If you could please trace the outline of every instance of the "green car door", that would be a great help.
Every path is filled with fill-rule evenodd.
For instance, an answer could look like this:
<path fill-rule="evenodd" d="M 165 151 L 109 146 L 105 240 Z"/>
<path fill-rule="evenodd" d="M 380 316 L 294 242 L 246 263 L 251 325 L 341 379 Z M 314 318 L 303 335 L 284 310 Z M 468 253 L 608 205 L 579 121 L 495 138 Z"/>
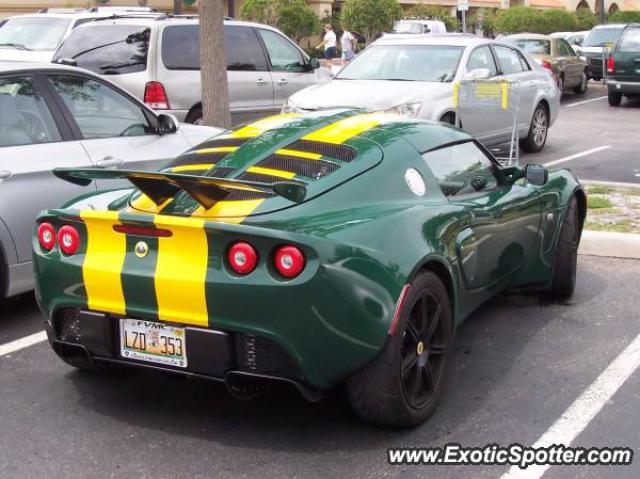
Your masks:
<path fill-rule="evenodd" d="M 425 153 L 424 156 L 444 195 L 448 197 L 450 203 L 462 206 L 467 213 L 468 221 L 457 233 L 456 244 L 456 255 L 461 268 L 465 289 L 479 293 L 478 300 L 482 301 L 483 292 L 502 283 L 522 268 L 536 244 L 541 220 L 541 205 L 536 188 L 527 184 L 522 180 L 512 183 L 504 180 L 499 168 L 475 142 L 467 142 Z"/>

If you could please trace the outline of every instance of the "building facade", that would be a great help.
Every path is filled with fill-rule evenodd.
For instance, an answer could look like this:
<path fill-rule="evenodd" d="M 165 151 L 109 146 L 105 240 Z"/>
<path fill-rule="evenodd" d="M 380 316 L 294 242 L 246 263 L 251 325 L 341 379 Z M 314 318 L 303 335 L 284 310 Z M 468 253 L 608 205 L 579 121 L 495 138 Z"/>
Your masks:
<path fill-rule="evenodd" d="M 522 5 L 545 9 L 565 9 L 573 11 L 579 8 L 586 7 L 597 13 L 600 7 L 600 2 L 605 1 L 605 11 L 612 12 L 618 10 L 640 10 L 640 0 L 468 0 L 471 11 L 478 8 L 507 8 L 511 6 Z M 0 0 L 0 18 L 12 15 L 35 12 L 44 8 L 84 8 L 98 5 L 138 5 L 138 0 L 110 0 L 105 2 L 97 0 Z M 338 12 L 345 0 L 307 0 L 312 9 L 322 18 Z M 455 11 L 456 0 L 399 0 L 404 8 L 408 9 L 417 3 L 433 4 L 448 7 Z M 243 0 L 222 0 L 229 16 L 237 17 Z M 174 5 L 174 0 L 148 0 L 148 5 L 164 11 L 173 11 Z M 197 3 L 192 6 L 183 7 L 184 11 L 197 11 Z"/>

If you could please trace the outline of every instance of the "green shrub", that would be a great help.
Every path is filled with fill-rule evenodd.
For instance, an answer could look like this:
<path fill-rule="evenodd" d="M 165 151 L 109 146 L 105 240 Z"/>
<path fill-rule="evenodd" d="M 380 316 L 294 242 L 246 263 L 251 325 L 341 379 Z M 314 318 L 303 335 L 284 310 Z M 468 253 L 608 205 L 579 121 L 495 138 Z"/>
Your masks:
<path fill-rule="evenodd" d="M 517 6 L 499 12 L 496 21 L 496 31 L 507 34 L 512 33 L 519 33 L 523 32 L 536 33 L 542 33 L 541 30 L 544 30 L 544 19 L 542 11 L 534 8 L 522 6 Z"/>
<path fill-rule="evenodd" d="M 574 15 L 576 19 L 576 30 L 581 31 L 591 30 L 594 26 L 598 24 L 598 20 L 595 14 L 588 8 L 581 8 L 576 11 Z"/>
<path fill-rule="evenodd" d="M 618 11 L 608 16 L 608 21 L 611 23 L 640 23 L 640 11 Z"/>
<path fill-rule="evenodd" d="M 543 25 L 541 25 L 541 33 L 549 34 L 555 32 L 573 31 L 577 29 L 577 21 L 575 16 L 571 13 L 565 10 L 560 10 L 550 9 L 542 11 Z"/>

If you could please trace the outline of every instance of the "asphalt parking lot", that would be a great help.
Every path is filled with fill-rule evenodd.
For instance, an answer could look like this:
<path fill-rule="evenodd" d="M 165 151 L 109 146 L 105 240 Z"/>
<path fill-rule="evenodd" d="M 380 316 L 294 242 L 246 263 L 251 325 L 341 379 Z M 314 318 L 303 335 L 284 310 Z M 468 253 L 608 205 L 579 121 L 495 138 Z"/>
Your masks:
<path fill-rule="evenodd" d="M 640 99 L 623 99 L 621 107 L 609 107 L 607 99 L 607 89 L 599 83 L 591 81 L 586 95 L 581 96 L 568 93 L 563 96 L 560 117 L 550 130 L 546 147 L 540 154 L 522 155 L 521 161 L 555 165 L 572 169 L 580 179 L 589 180 L 617 182 L 640 183 L 640 136 L 637 131 L 638 119 L 640 112 Z"/>
<path fill-rule="evenodd" d="M 506 293 L 487 304 L 469 318 L 458 331 L 453 379 L 442 406 L 426 424 L 411 430 L 397 430 L 371 427 L 356 419 L 339 393 L 317 404 L 306 403 L 295 391 L 279 387 L 261 399 L 245 402 L 233 400 L 221 385 L 199 380 L 182 380 L 155 373 L 139 372 L 117 376 L 103 376 L 77 371 L 58 360 L 44 341 L 0 357 L 0 478 L 75 477 L 338 477 L 500 478 L 508 469 L 503 466 L 389 466 L 386 461 L 386 448 L 439 446 L 456 442 L 468 447 L 511 443 L 534 444 L 640 332 L 640 298 L 637 293 L 639 260 L 580 255 L 576 295 L 566 304 L 551 303 L 538 295 Z M 523 156 L 525 162 L 547 163 L 574 157 L 561 163 L 585 179 L 640 183 L 637 125 L 640 103 L 623 102 L 623 108 L 613 110 L 602 97 L 607 92 L 592 85 L 586 98 L 566 94 L 559 121 L 551 130 L 547 148 L 542 154 Z M 640 396 L 640 370 L 636 370 L 588 425 L 576 436 L 573 446 L 627 446 L 640 451 L 640 417 L 636 414 Z M 42 319 L 30 294 L 9 300 L 0 306 L 0 346 L 42 331 Z M 640 478 L 640 460 L 636 457 L 633 466 L 550 467 L 544 478 Z M 582 156 L 575 155 L 604 146 L 610 147 Z"/>

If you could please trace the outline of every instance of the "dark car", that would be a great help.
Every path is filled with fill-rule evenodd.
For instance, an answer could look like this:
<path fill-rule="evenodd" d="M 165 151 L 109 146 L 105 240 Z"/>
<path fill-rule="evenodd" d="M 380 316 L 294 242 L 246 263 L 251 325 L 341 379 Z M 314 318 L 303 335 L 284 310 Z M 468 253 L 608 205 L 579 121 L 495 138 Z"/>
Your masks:
<path fill-rule="evenodd" d="M 607 62 L 607 69 L 608 77 L 607 81 L 608 89 L 608 101 L 611 106 L 619 106 L 623 96 L 631 96 L 640 95 L 640 24 L 631 24 L 626 27 L 611 53 Z"/>
<path fill-rule="evenodd" d="M 587 34 L 582 45 L 576 49 L 578 53 L 588 64 L 587 74 L 589 78 L 598 81 L 603 78 L 603 56 L 606 49 L 614 45 L 619 38 L 626 25 L 624 24 L 606 24 L 596 26 Z"/>
<path fill-rule="evenodd" d="M 548 171 L 540 165 L 503 168 L 483 146 L 464 131 L 435 122 L 344 109 L 271 117 L 218 136 L 192 149 L 158 172 L 71 169 L 55 170 L 58 176 L 74 184 L 91 186 L 93 180 L 128 179 L 137 189 L 89 194 L 40 216 L 34 241 L 38 301 L 47 319 L 47 330 L 53 349 L 67 364 L 84 369 L 119 364 L 224 380 L 233 395 L 252 398 L 273 380 L 292 382 L 308 399 L 317 400 L 337 385 L 344 384 L 356 413 L 377 424 L 410 425 L 424 421 L 438 403 L 454 337 L 454 328 L 479 305 L 510 287 L 545 289 L 554 298 L 569 298 L 575 286 L 577 248 L 586 210 L 586 193 L 569 170 Z"/>

